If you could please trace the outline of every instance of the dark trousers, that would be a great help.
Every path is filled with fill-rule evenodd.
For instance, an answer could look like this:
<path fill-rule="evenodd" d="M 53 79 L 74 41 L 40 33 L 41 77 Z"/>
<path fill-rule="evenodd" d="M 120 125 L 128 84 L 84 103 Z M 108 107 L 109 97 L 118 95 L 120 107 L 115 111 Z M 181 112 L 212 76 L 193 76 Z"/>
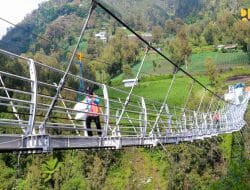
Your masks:
<path fill-rule="evenodd" d="M 88 132 L 87 130 L 88 136 L 93 136 L 93 134 L 91 130 L 90 132 L 91 127 L 91 123 L 93 119 L 94 123 L 95 121 L 96 127 L 98 130 L 101 130 L 100 120 L 99 116 L 87 116 L 86 121 L 86 125 Z M 102 133 L 103 132 L 99 131 L 97 132 L 100 137 L 102 134 Z"/>

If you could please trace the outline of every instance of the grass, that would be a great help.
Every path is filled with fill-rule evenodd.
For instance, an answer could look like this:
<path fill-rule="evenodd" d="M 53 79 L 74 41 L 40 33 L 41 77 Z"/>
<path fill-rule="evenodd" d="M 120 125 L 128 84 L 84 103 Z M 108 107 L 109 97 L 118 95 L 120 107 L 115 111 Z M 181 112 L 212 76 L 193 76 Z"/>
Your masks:
<path fill-rule="evenodd" d="M 166 187 L 163 189 L 166 189 L 167 180 L 163 179 L 164 173 L 164 168 L 169 164 L 163 161 L 164 160 L 157 159 L 158 155 L 162 153 L 159 150 L 158 153 L 155 151 L 153 152 L 158 154 L 151 154 L 146 150 L 142 148 L 128 148 L 123 151 L 121 162 L 116 166 L 110 169 L 108 173 L 108 177 L 104 185 L 112 186 L 112 189 L 146 189 L 144 190 L 156 189 L 156 187 Z"/>
<path fill-rule="evenodd" d="M 168 74 L 172 73 L 172 65 L 166 61 L 165 61 L 158 55 L 152 52 L 149 52 L 146 58 L 142 68 L 140 76 L 156 75 L 163 74 Z M 140 61 L 139 63 L 132 66 L 132 72 L 134 77 L 135 77 L 137 73 L 141 63 Z M 116 77 L 111 81 L 115 82 L 118 81 L 122 81 L 124 77 L 124 74 L 120 74 L 120 75 Z M 155 61 L 157 66 L 154 69 L 153 65 L 153 61 Z M 141 55 L 140 56 L 141 61 L 142 59 L 144 55 L 143 54 Z"/>
<path fill-rule="evenodd" d="M 233 138 L 232 140 L 232 134 L 225 134 L 221 136 L 223 140 L 220 144 L 220 149 L 221 147 L 224 156 L 227 161 L 230 161 L 231 157 L 232 145 Z"/>
<path fill-rule="evenodd" d="M 194 73 L 204 72 L 205 70 L 204 64 L 206 59 L 208 58 L 212 58 L 217 67 L 222 70 L 226 70 L 229 68 L 239 66 L 250 66 L 250 58 L 248 54 L 244 52 L 240 51 L 230 53 L 226 53 L 211 51 L 207 51 L 209 52 L 205 52 L 191 55 L 191 62 L 188 67 L 188 72 Z M 141 71 L 140 78 L 141 76 L 156 75 L 162 75 L 171 74 L 173 70 L 172 64 L 168 62 L 158 55 L 151 51 L 146 58 Z M 122 74 L 112 79 L 112 82 L 121 82 L 124 77 L 124 74 Z M 132 72 L 134 77 L 135 77 L 140 65 L 140 63 L 133 66 L 132 67 Z M 154 69 L 153 65 L 153 61 L 157 62 L 156 63 L 156 67 Z M 143 56 L 144 55 L 141 55 L 141 60 Z M 183 65 L 183 69 L 185 69 L 184 67 Z"/>
<path fill-rule="evenodd" d="M 247 75 L 250 76 L 250 69 L 246 67 L 238 67 L 229 72 L 223 73 L 223 75 L 220 75 L 220 81 L 224 81 L 223 82 L 227 80 L 229 78 L 235 76 Z M 235 83 L 235 81 L 230 81 L 232 82 L 227 82 L 227 85 L 230 85 Z M 250 81 L 248 80 L 249 81 L 245 81 L 246 85 L 250 85 Z"/>
<path fill-rule="evenodd" d="M 162 102 L 166 94 L 171 82 L 172 78 L 167 77 L 162 75 L 162 79 L 155 80 L 153 81 L 147 80 L 139 82 L 139 84 L 134 88 L 134 92 L 132 93 Z M 183 76 L 176 76 L 176 78 L 169 94 L 168 100 L 169 104 L 174 105 L 180 105 L 184 104 L 184 101 L 189 91 L 192 81 L 190 78 Z M 203 83 L 204 85 L 208 85 L 209 83 L 208 78 L 205 76 L 197 76 L 197 79 Z M 194 91 L 201 90 L 202 90 L 200 86 L 198 85 L 194 85 Z M 121 85 L 120 86 L 116 86 L 124 90 L 129 92 L 130 88 L 126 88 Z"/>
<path fill-rule="evenodd" d="M 197 54 L 192 54 L 191 58 L 191 62 L 189 65 L 188 70 L 192 72 L 203 71 L 205 70 L 204 64 L 206 59 L 208 58 L 212 58 L 213 62 L 220 68 L 227 68 L 236 65 L 246 65 L 250 63 L 250 59 L 247 53 L 241 51 L 230 53 L 226 53 L 210 51 L 211 52 L 205 52 Z"/>

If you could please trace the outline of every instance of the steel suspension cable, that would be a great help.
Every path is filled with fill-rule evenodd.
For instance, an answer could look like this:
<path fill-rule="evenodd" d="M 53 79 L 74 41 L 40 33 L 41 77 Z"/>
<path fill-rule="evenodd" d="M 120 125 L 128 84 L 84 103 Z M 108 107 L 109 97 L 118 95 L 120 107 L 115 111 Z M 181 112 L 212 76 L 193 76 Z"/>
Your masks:
<path fill-rule="evenodd" d="M 160 111 L 158 113 L 153 126 L 151 132 L 153 135 L 153 132 L 156 126 L 157 125 L 161 115 L 166 104 L 168 97 L 173 85 L 173 84 L 175 80 L 176 74 L 176 72 L 173 76 L 171 83 L 168 89 L 163 102 L 161 106 Z"/>
<path fill-rule="evenodd" d="M 192 84 L 190 88 L 189 92 L 185 101 L 185 103 L 183 109 L 185 111 L 187 105 L 191 95 L 191 91 L 192 92 L 195 81 L 193 79 Z"/>
<path fill-rule="evenodd" d="M 101 3 L 99 2 L 100 1 L 94 0 L 99 7 L 101 8 L 115 19 L 122 25 L 125 27 L 142 41 L 151 49 L 152 49 L 166 60 L 170 62 L 174 67 L 181 71 L 190 78 L 192 79 L 209 92 L 215 96 L 219 99 L 223 101 L 226 101 L 223 99 L 218 95 L 211 90 L 209 89 L 202 83 L 197 79 L 195 78 L 189 73 L 180 67 L 170 59 L 161 52 L 156 48 L 153 46 L 140 35 L 136 32 L 129 26 L 114 14 L 107 8 Z"/>
<path fill-rule="evenodd" d="M 208 113 L 209 113 L 214 99 L 214 96 L 212 95 L 209 105 L 207 112 Z"/>
<path fill-rule="evenodd" d="M 126 99 L 124 103 L 124 105 L 120 115 L 117 121 L 117 125 L 119 125 L 120 122 L 126 108 L 130 100 L 130 97 L 133 91 L 135 85 L 138 80 L 139 75 L 141 71 L 143 65 L 146 57 L 149 50 L 149 48 L 147 45 L 143 59 L 138 70 L 137 74 L 135 78 L 135 80 Z"/>
<path fill-rule="evenodd" d="M 87 18 L 83 26 L 79 37 L 78 40 L 77 44 L 74 50 L 68 65 L 66 70 L 58 85 L 56 93 L 53 100 L 52 101 L 50 107 L 47 112 L 43 122 L 40 127 L 41 127 L 42 131 L 43 129 L 42 133 L 45 133 L 45 126 L 51 112 L 53 108 L 57 101 L 57 99 L 64 85 L 66 77 L 67 77 L 69 70 L 73 62 L 73 60 L 75 56 L 76 52 L 78 48 L 83 35 L 84 35 L 88 22 L 92 13 L 96 6 L 95 5 L 95 1 L 92 1 L 91 6 L 89 10 Z"/>
<path fill-rule="evenodd" d="M 198 113 L 202 104 L 206 93 L 206 89 L 204 89 L 200 102 L 198 107 L 197 112 Z"/>

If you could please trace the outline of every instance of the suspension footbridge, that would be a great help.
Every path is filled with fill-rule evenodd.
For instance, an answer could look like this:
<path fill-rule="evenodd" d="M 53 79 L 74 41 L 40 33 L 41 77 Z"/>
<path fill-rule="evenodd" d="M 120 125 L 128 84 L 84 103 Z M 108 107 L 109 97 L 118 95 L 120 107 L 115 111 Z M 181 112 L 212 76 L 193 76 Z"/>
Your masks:
<path fill-rule="evenodd" d="M 0 103 L 1 107 L 0 120 L 0 152 L 11 151 L 44 152 L 61 149 L 92 148 L 121 148 L 127 146 L 155 146 L 159 144 L 186 142 L 208 138 L 221 134 L 239 131 L 245 126 L 244 116 L 250 96 L 249 92 L 245 91 L 243 86 L 230 86 L 224 97 L 217 95 L 198 80 L 174 63 L 167 57 L 130 28 L 99 2 L 93 0 L 77 43 L 66 70 L 61 70 L 35 60 L 0 49 L 0 53 L 3 57 L 1 65 L 4 61 L 13 62 L 19 69 L 13 71 L 4 66 L 0 71 Z M 134 94 L 135 83 L 128 92 L 111 86 L 87 79 L 81 76 L 75 75 L 70 72 L 79 44 L 84 34 L 90 17 L 97 5 L 136 35 L 147 46 L 137 73 L 135 82 L 137 81 L 149 50 L 153 50 L 179 71 L 173 74 L 170 85 L 163 90 L 167 91 L 162 102 Z M 74 109 L 76 104 L 87 104 L 76 102 L 77 95 L 87 96 L 87 94 L 72 86 L 72 84 L 79 84 L 84 81 L 85 86 L 92 86 L 101 101 L 102 112 L 100 114 L 102 129 L 98 131 L 93 125 L 91 129 L 85 128 L 85 123 L 87 111 Z M 170 106 L 168 102 L 169 95 L 175 84 L 174 83 L 179 72 L 181 72 L 192 81 L 184 103 L 183 107 Z M 190 100 L 195 84 L 204 90 L 196 109 L 189 109 L 187 105 Z M 91 131 L 96 134 L 101 131 L 101 135 L 87 136 L 87 131 Z M 205 97 L 210 98 L 205 103 Z M 76 118 L 81 113 L 82 117 Z"/>

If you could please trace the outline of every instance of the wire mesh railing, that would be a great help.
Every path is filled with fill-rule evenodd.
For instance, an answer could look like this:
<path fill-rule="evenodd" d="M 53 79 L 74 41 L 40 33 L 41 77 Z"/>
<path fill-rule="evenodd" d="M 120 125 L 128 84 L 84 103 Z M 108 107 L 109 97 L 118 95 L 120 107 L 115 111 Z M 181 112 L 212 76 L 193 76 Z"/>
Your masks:
<path fill-rule="evenodd" d="M 205 91 L 196 110 L 185 109 L 187 103 L 177 111 L 178 108 L 169 108 L 166 101 L 162 104 L 156 101 L 145 99 L 141 96 L 131 94 L 129 103 L 124 108 L 124 103 L 129 93 L 122 90 L 70 74 L 69 74 L 63 88 L 51 113 L 45 126 L 46 134 L 52 135 L 57 134 L 87 136 L 87 131 L 92 131 L 95 135 L 101 131 L 104 136 L 133 136 L 137 137 L 158 136 L 170 136 L 190 134 L 210 134 L 219 131 L 237 129 L 237 126 L 244 123 L 243 116 L 246 106 L 228 104 L 224 109 L 216 109 L 205 112 L 200 111 L 203 102 Z M 0 120 L 3 127 L 10 126 L 19 129 L 19 134 L 27 134 L 28 128 L 33 122 L 32 134 L 40 134 L 39 126 L 41 125 L 53 99 L 61 76 L 63 76 L 63 71 L 38 62 L 33 62 L 37 71 L 36 75 L 37 81 L 36 90 L 32 85 L 33 81 L 29 73 L 30 59 L 26 58 L 1 50 L 1 53 L 12 58 L 19 67 L 23 69 L 22 75 L 17 72 L 1 71 L 1 86 L 0 88 L 1 94 L 0 98 L 1 112 L 6 114 Z M 85 92 L 78 91 L 77 87 L 80 80 L 84 81 L 86 86 L 92 86 L 100 100 L 100 107 L 102 112 L 98 113 L 102 129 L 95 129 L 94 125 L 88 129 L 86 127 L 86 117 L 92 112 L 86 111 L 81 111 L 74 109 L 75 105 L 80 103 L 76 101 L 77 94 L 80 93 L 85 96 L 89 95 Z M 34 103 L 32 100 L 36 91 L 35 115 L 29 112 Z M 215 116 L 218 112 L 220 116 L 220 121 L 215 121 Z M 76 118 L 76 114 L 84 114 L 81 118 Z M 48 74 L 52 79 L 41 75 L 44 73 Z M 187 102 L 189 99 L 191 89 L 187 96 Z M 120 116 L 122 110 L 125 110 L 121 118 Z M 34 121 L 29 123 L 32 116 Z M 116 123 L 120 117 L 120 123 Z M 73 80 L 75 84 L 71 85 Z M 210 103 L 213 101 L 211 97 Z M 246 100 L 243 104 L 247 104 Z"/>

